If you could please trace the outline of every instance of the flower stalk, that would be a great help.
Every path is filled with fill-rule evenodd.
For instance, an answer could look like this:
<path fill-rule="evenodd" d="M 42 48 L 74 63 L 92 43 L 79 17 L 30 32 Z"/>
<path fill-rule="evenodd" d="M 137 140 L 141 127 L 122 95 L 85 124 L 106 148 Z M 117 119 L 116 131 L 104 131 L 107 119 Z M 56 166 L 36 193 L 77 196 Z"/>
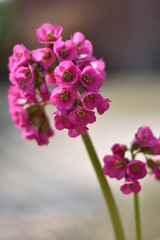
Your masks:
<path fill-rule="evenodd" d="M 81 135 L 85 146 L 89 156 L 90 156 L 91 161 L 98 179 L 99 184 L 101 188 L 106 204 L 107 205 L 111 220 L 114 232 L 115 238 L 117 240 L 125 240 L 125 237 L 121 221 L 117 207 L 113 196 L 108 183 L 103 173 L 101 165 L 95 150 L 90 138 L 88 134 L 84 135 Z"/>
<path fill-rule="evenodd" d="M 141 228 L 140 219 L 139 203 L 139 201 L 138 194 L 134 193 L 134 206 L 135 218 L 136 232 L 136 239 L 138 240 L 142 240 Z"/>

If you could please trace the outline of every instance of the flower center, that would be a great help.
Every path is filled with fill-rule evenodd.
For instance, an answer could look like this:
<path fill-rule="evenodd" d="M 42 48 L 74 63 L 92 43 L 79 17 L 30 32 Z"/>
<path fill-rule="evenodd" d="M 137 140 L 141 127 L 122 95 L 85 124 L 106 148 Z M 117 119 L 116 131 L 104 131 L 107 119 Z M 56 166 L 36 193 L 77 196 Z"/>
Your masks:
<path fill-rule="evenodd" d="M 73 76 L 71 72 L 67 70 L 63 73 L 63 77 L 66 82 L 70 82 L 72 80 Z"/>
<path fill-rule="evenodd" d="M 124 167 L 124 166 L 123 162 L 119 160 L 115 160 L 115 167 L 116 169 L 120 169 Z"/>
<path fill-rule="evenodd" d="M 56 39 L 53 35 L 52 37 L 52 33 L 53 32 L 49 31 L 47 33 L 46 41 L 55 41 Z"/>
<path fill-rule="evenodd" d="M 86 98 L 87 101 L 90 102 L 92 101 L 93 97 L 92 93 L 90 96 L 89 94 Z"/>
<path fill-rule="evenodd" d="M 130 184 L 129 185 L 129 186 L 131 190 L 134 186 L 134 184 L 132 183 Z"/>
<path fill-rule="evenodd" d="M 51 53 L 49 52 L 45 52 L 43 55 L 43 59 L 45 60 L 49 60 L 51 57 Z"/>
<path fill-rule="evenodd" d="M 25 73 L 25 77 L 27 78 L 31 77 L 31 71 L 29 70 L 28 69 Z"/>
<path fill-rule="evenodd" d="M 69 55 L 68 54 L 67 50 L 60 49 L 62 50 L 59 51 L 60 57 L 65 58 Z"/>
<path fill-rule="evenodd" d="M 142 141 L 146 141 L 147 138 L 144 134 L 141 138 Z"/>
<path fill-rule="evenodd" d="M 131 167 L 132 171 L 134 172 L 138 172 L 139 170 L 139 166 L 135 164 L 134 163 Z"/>
<path fill-rule="evenodd" d="M 60 96 L 61 100 L 63 100 L 67 101 L 70 97 L 70 93 L 67 91 L 62 91 Z"/>
<path fill-rule="evenodd" d="M 92 77 L 91 76 L 87 74 L 83 74 L 82 78 L 83 82 L 88 83 L 90 83 L 92 81 Z"/>
<path fill-rule="evenodd" d="M 20 57 L 24 54 L 21 52 L 19 52 L 18 55 Z"/>
<path fill-rule="evenodd" d="M 81 110 L 77 112 L 77 115 L 82 118 L 86 117 L 85 116 L 85 111 L 83 110 Z"/>

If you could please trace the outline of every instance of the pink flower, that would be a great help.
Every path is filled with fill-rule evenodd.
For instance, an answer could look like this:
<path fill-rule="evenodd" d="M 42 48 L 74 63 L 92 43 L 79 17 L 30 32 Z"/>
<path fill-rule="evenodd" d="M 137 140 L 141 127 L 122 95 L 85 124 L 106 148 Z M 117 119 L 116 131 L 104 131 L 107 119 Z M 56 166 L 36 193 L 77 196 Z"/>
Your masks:
<path fill-rule="evenodd" d="M 71 61 L 75 59 L 77 57 L 77 53 L 76 46 L 74 42 L 70 40 L 68 40 L 64 42 L 62 41 L 57 41 L 54 45 L 54 52 L 56 55 L 59 61 L 61 62 L 65 60 L 71 60 Z"/>
<path fill-rule="evenodd" d="M 25 99 L 29 102 L 35 103 L 36 101 L 36 93 L 34 85 L 33 84 L 29 86 L 25 86 L 23 89 L 23 95 Z"/>
<path fill-rule="evenodd" d="M 146 168 L 146 164 L 141 161 L 137 160 L 133 160 L 127 164 L 127 173 L 129 177 L 130 178 L 136 180 L 140 179 L 145 177 L 147 173 Z"/>
<path fill-rule="evenodd" d="M 83 69 L 82 74 L 81 82 L 83 86 L 84 87 L 89 91 L 97 92 L 102 85 L 104 80 L 103 76 L 102 75 L 99 71 L 99 70 L 92 68 L 94 67 L 88 66 Z"/>
<path fill-rule="evenodd" d="M 147 162 L 148 167 L 152 170 L 152 179 L 160 180 L 160 156 L 157 156 L 156 158 L 152 160 L 150 158 Z"/>
<path fill-rule="evenodd" d="M 54 133 L 52 129 L 50 128 L 48 128 L 47 132 L 43 132 L 45 133 L 39 131 L 39 127 L 37 126 L 32 125 L 22 129 L 23 130 L 22 133 L 22 137 L 28 139 L 28 140 L 32 140 L 35 139 L 38 145 L 42 146 L 43 145 L 47 145 L 49 143 L 48 138 L 54 135 Z"/>
<path fill-rule="evenodd" d="M 74 123 L 76 126 L 77 127 L 85 127 L 88 123 L 92 123 L 96 121 L 95 113 L 92 111 L 86 109 L 80 106 L 78 106 L 75 108 L 70 112 L 69 117 L 70 121 Z"/>
<path fill-rule="evenodd" d="M 111 100 L 106 98 L 107 99 L 103 99 L 103 100 L 97 107 L 97 112 L 101 115 L 106 111 L 109 109 Z"/>
<path fill-rule="evenodd" d="M 13 47 L 13 55 L 9 57 L 9 61 L 8 66 L 9 70 L 12 72 L 17 68 L 26 64 L 27 64 L 30 58 L 30 51 L 22 44 L 18 44 Z"/>
<path fill-rule="evenodd" d="M 95 92 L 85 92 L 83 95 L 83 105 L 85 108 L 93 110 L 94 108 L 99 106 L 103 101 L 103 98 L 99 93 Z"/>
<path fill-rule="evenodd" d="M 42 85 L 41 83 L 39 90 L 41 94 L 42 100 L 44 101 L 48 101 L 50 98 L 51 93 L 49 91 L 45 83 L 43 83 Z"/>
<path fill-rule="evenodd" d="M 44 70 L 47 70 L 49 67 L 54 61 L 54 54 L 52 50 L 48 48 L 41 48 L 34 50 L 32 54 L 32 59 L 37 62 L 38 62 L 43 66 Z"/>
<path fill-rule="evenodd" d="M 137 181 L 130 179 L 126 179 L 124 183 L 121 187 L 120 190 L 123 191 L 121 192 L 125 194 L 136 193 L 140 192 L 141 188 L 141 187 L 138 181 Z"/>
<path fill-rule="evenodd" d="M 69 129 L 68 134 L 70 137 L 74 138 L 82 134 L 82 135 L 86 135 L 88 128 L 86 127 L 78 127 L 74 126 L 76 127 Z"/>
<path fill-rule="evenodd" d="M 65 127 L 65 129 L 69 129 L 73 128 L 74 124 L 69 120 L 69 117 L 67 113 L 65 112 L 57 111 L 56 113 L 53 121 L 56 128 L 56 129 L 61 130 L 63 130 Z"/>
<path fill-rule="evenodd" d="M 93 50 L 92 44 L 89 40 L 85 40 L 85 39 L 84 35 L 80 32 L 77 32 L 73 35 L 72 40 L 76 45 L 78 53 L 79 54 L 81 55 L 85 55 L 86 58 L 86 55 L 91 55 Z"/>
<path fill-rule="evenodd" d="M 52 85 L 56 84 L 56 80 L 53 72 L 47 72 L 45 75 L 45 81 L 47 85 Z"/>
<path fill-rule="evenodd" d="M 17 127 L 21 127 L 25 126 L 28 122 L 28 112 L 24 106 L 26 102 L 26 101 L 23 96 L 22 90 L 19 89 L 14 86 L 10 86 L 9 90 L 8 91 L 9 110 L 9 112 L 11 115 L 13 121 L 16 125 Z"/>
<path fill-rule="evenodd" d="M 125 145 L 119 144 L 115 144 L 111 147 L 113 148 L 111 149 L 113 153 L 113 155 L 118 155 L 123 158 L 124 158 L 126 150 L 127 149 Z"/>
<path fill-rule="evenodd" d="M 60 86 L 62 86 L 67 85 L 72 86 L 80 79 L 81 75 L 81 73 L 78 67 L 74 65 L 75 64 L 71 61 L 67 61 L 67 60 L 62 62 L 55 68 L 54 73 L 56 79 L 56 83 Z"/>
<path fill-rule="evenodd" d="M 159 180 L 160 180 L 160 165 L 155 166 L 152 170 L 152 179 L 156 180 L 154 179 Z"/>
<path fill-rule="evenodd" d="M 36 33 L 38 40 L 40 43 L 51 44 L 55 43 L 57 40 L 61 39 L 62 27 L 61 25 L 53 25 L 49 23 L 46 23 L 41 26 L 41 27 L 36 30 Z"/>
<path fill-rule="evenodd" d="M 159 137 L 156 142 L 154 146 L 153 147 L 153 151 L 155 155 L 160 155 L 160 137 Z"/>
<path fill-rule="evenodd" d="M 106 77 L 105 66 L 105 61 L 104 63 L 103 59 L 99 59 L 99 60 L 96 59 L 92 61 L 91 62 L 92 67 L 98 69 L 102 74 L 104 78 Z"/>
<path fill-rule="evenodd" d="M 156 138 L 154 137 L 152 132 L 149 127 L 145 126 L 141 126 L 143 127 L 140 127 L 135 135 L 136 140 L 137 144 L 138 144 L 143 147 L 150 147 L 150 148 L 154 147 L 154 146 L 156 143 Z"/>
<path fill-rule="evenodd" d="M 19 87 L 25 88 L 23 87 L 28 86 L 32 84 L 34 79 L 34 73 L 32 68 L 31 65 L 28 65 L 28 67 L 24 67 L 24 66 L 17 68 L 17 70 L 14 70 L 16 71 L 10 73 L 9 78 L 12 83 L 13 84 Z"/>
<path fill-rule="evenodd" d="M 116 178 L 118 180 L 122 179 L 125 176 L 126 172 L 126 164 L 122 158 L 120 156 L 116 155 L 112 156 L 110 155 L 106 155 L 104 158 L 104 162 L 105 164 L 103 168 L 103 170 L 104 174 L 105 174 L 112 178 Z"/>
<path fill-rule="evenodd" d="M 51 95 L 50 100 L 51 102 L 57 109 L 61 111 L 62 110 L 66 110 L 70 109 L 73 105 L 75 100 L 75 96 L 74 92 L 71 88 L 66 86 L 67 87 L 58 87 L 54 89 Z"/>

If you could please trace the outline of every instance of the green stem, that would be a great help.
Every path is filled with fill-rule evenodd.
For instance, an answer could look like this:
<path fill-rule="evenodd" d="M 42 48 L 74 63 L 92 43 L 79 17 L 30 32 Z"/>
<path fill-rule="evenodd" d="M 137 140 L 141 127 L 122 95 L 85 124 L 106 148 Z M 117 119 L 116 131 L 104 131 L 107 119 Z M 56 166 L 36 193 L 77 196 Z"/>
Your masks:
<path fill-rule="evenodd" d="M 135 193 L 134 196 L 134 205 L 135 217 L 136 231 L 136 236 L 137 238 L 135 239 L 139 240 L 142 240 L 141 231 L 140 216 L 139 207 L 139 203 L 138 194 Z"/>
<path fill-rule="evenodd" d="M 112 224 L 116 240 L 125 240 L 124 232 L 122 226 L 120 218 L 116 204 L 113 196 L 108 183 L 103 173 L 101 165 L 96 153 L 93 145 L 88 134 L 84 135 L 81 135 L 85 146 L 87 151 L 89 155 L 93 166 L 97 176 L 101 189 L 103 193 L 106 204 L 108 207 L 109 212 L 111 219 Z"/>

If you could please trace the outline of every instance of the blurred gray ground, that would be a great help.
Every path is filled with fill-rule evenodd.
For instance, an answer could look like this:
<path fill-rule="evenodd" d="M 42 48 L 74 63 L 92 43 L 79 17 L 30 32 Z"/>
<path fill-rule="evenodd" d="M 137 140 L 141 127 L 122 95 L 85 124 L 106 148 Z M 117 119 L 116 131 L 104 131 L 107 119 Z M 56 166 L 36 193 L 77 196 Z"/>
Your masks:
<path fill-rule="evenodd" d="M 36 143 L 24 140 L 21 137 L 20 130 L 15 128 L 8 113 L 7 92 L 8 84 L 0 86 L 0 196 L 0 240 L 7 240 L 90 240 L 102 240 L 106 239 L 110 240 L 114 240 L 111 224 L 97 180 L 80 137 L 75 139 L 70 139 L 65 131 L 59 132 L 55 130 L 55 137 L 51 140 L 49 145 L 44 147 L 38 147 Z M 116 142 L 127 144 L 133 139 L 133 135 L 140 125 L 150 125 L 156 136 L 160 136 L 160 74 L 143 74 L 145 75 L 121 76 L 117 75 L 111 77 L 106 80 L 106 84 L 102 90 L 104 96 L 109 97 L 112 101 L 110 110 L 102 116 L 98 116 L 96 123 L 90 126 L 90 134 L 96 147 L 99 156 L 103 165 L 103 156 L 110 152 L 110 147 Z M 160 230 L 159 228 L 160 218 L 159 214 L 160 210 L 160 183 L 152 181 L 151 177 L 149 176 L 141 181 L 142 187 L 142 191 L 140 195 L 141 213 L 144 240 L 160 240 Z M 122 182 L 117 182 L 113 180 L 109 180 L 118 205 L 125 228 L 127 240 L 135 240 L 132 195 L 128 196 L 122 195 L 119 189 Z M 47 111 L 49 116 L 53 111 L 52 107 L 48 107 Z"/>

